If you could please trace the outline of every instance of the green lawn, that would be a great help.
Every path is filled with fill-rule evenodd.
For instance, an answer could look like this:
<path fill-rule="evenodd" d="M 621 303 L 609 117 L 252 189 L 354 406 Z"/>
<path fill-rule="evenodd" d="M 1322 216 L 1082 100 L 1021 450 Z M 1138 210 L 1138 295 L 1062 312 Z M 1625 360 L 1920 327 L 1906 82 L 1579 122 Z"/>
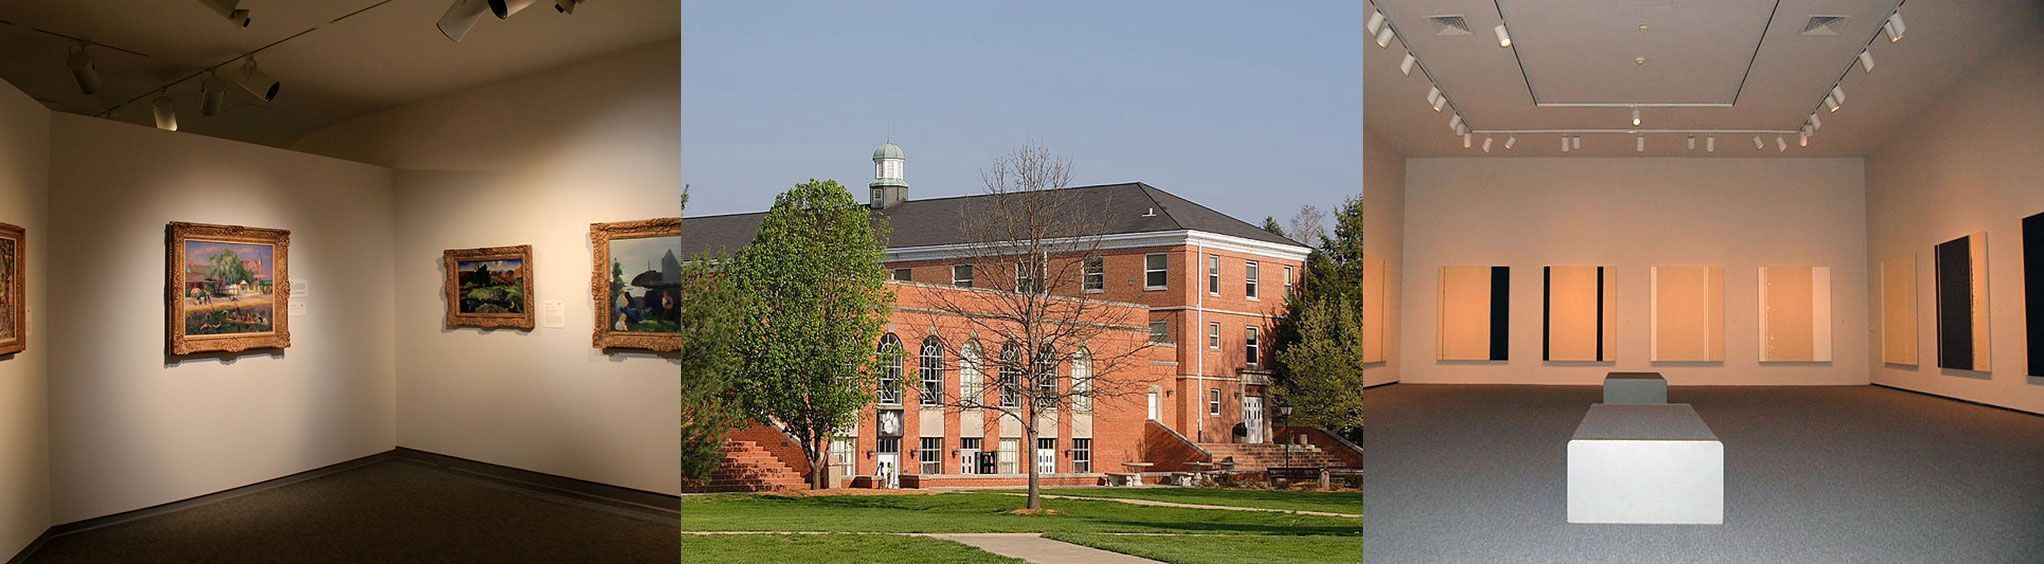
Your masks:
<path fill-rule="evenodd" d="M 1050 516 L 1005 515 L 1002 511 L 1021 508 L 1026 502 L 1022 497 L 977 492 L 923 495 L 787 497 L 737 494 L 684 497 L 681 508 L 683 530 L 696 531 L 884 532 L 1129 532 L 1273 535 L 1319 535 L 1360 536 L 1361 519 L 1264 512 L 1213 510 L 1139 506 L 1107 501 L 1044 499 L 1044 507 L 1063 513 Z"/>
<path fill-rule="evenodd" d="M 787 563 L 816 562 L 936 563 L 980 563 L 1003 564 L 1023 561 L 988 553 L 960 543 L 923 537 L 892 535 L 829 534 L 825 535 L 682 535 L 682 561 L 692 563 L 744 563 L 767 562 Z"/>
<path fill-rule="evenodd" d="M 1244 562 L 1271 564 L 1341 563 L 1360 562 L 1362 558 L 1363 540 L 1360 536 L 1327 536 L 1293 537 L 1260 535 L 1186 536 L 1110 535 L 1082 533 L 1054 533 L 1045 536 L 1052 539 L 1177 564 L 1234 564 Z"/>
<path fill-rule="evenodd" d="M 1103 498 L 1136 499 L 1192 504 L 1324 512 L 1348 514 L 1362 514 L 1363 496 L 1360 491 L 1336 492 L 1290 492 L 1201 488 L 1160 488 L 1060 488 L 1043 490 L 1044 494 Z"/>

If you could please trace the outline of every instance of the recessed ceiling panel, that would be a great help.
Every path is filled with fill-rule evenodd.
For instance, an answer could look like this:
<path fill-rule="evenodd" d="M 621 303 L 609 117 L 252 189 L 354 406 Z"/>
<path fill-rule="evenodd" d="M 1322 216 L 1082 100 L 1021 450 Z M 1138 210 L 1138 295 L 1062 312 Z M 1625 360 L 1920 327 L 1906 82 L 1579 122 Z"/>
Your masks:
<path fill-rule="evenodd" d="M 1635 0 L 1602 0 L 1555 2 L 1548 0 L 1496 0 L 1514 41 L 1518 58 L 1535 101 L 1542 104 L 1621 103 L 1654 104 L 1734 104 L 1753 64 L 1755 50 L 1774 17 L 1778 0 L 1714 0 L 1707 2 L 1643 2 Z"/>

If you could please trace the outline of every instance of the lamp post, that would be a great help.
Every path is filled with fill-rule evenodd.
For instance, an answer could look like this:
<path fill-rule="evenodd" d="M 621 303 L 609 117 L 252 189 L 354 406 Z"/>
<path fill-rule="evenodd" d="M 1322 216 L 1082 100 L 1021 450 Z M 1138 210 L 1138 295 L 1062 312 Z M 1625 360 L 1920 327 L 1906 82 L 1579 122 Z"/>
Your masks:
<path fill-rule="evenodd" d="M 1280 427 L 1288 428 L 1288 423 L 1289 417 L 1292 413 L 1294 408 L 1287 403 L 1280 405 L 1279 409 L 1280 421 Z M 1290 440 L 1283 440 L 1285 466 L 1289 467 L 1289 450 Z"/>

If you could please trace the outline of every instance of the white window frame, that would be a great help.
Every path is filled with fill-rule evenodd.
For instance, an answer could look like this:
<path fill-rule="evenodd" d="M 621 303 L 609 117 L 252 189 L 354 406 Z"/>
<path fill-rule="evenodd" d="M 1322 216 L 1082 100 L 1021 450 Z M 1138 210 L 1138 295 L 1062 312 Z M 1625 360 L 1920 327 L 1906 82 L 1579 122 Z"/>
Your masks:
<path fill-rule="evenodd" d="M 1150 342 L 1155 343 L 1170 343 L 1169 323 L 1168 320 L 1159 319 L 1157 320 L 1152 320 L 1149 325 L 1150 331 Z M 1162 330 L 1159 331 L 1160 326 Z"/>
<path fill-rule="evenodd" d="M 969 341 L 961 350 L 960 375 L 960 392 L 961 404 L 970 405 L 983 405 L 985 397 L 984 391 L 986 380 L 983 349 L 977 341 Z"/>
<path fill-rule="evenodd" d="M 903 400 L 900 385 L 903 374 L 903 366 L 905 354 L 898 337 L 891 332 L 883 335 L 878 346 L 878 352 L 883 355 L 883 363 L 880 376 L 878 390 L 876 390 L 877 402 L 882 405 L 901 405 Z M 891 345 L 893 350 L 888 350 Z"/>
<path fill-rule="evenodd" d="M 908 268 L 894 268 L 890 274 L 890 280 L 895 281 L 900 281 L 905 282 L 912 281 L 912 269 Z"/>
<path fill-rule="evenodd" d="M 943 437 L 920 437 L 917 458 L 919 464 L 918 473 L 924 475 L 941 474 L 944 461 Z M 936 443 L 934 450 L 928 446 L 933 439 Z"/>
<path fill-rule="evenodd" d="M 943 355 L 941 343 L 933 336 L 924 340 L 919 352 L 919 404 L 925 406 L 933 406 L 941 404 L 943 383 Z"/>
<path fill-rule="evenodd" d="M 1215 253 L 1208 255 L 1208 294 L 1212 296 L 1219 296 L 1221 276 L 1220 267 L 1221 257 Z"/>
<path fill-rule="evenodd" d="M 1000 438 L 997 444 L 998 449 L 997 453 L 996 474 L 1010 475 L 1019 474 L 1020 438 Z"/>
<path fill-rule="evenodd" d="M 1290 265 L 1286 265 L 1283 269 L 1284 276 L 1283 289 L 1288 299 L 1294 292 L 1295 276 L 1294 267 Z"/>
<path fill-rule="evenodd" d="M 1260 300 L 1260 293 L 1259 289 L 1260 281 L 1260 266 L 1259 261 L 1249 260 L 1245 262 L 1245 296 L 1251 300 Z"/>
<path fill-rule="evenodd" d="M 1097 293 L 1104 292 L 1105 286 L 1104 258 L 1095 256 L 1082 258 L 1082 292 L 1089 293 Z"/>
<path fill-rule="evenodd" d="M 1092 372 L 1092 359 L 1089 350 L 1083 347 L 1073 354 L 1071 373 L 1072 404 L 1075 412 L 1090 412 L 1092 408 L 1092 399 L 1089 394 L 1091 386 Z"/>
<path fill-rule="evenodd" d="M 1260 365 L 1260 328 L 1253 326 L 1249 326 L 1245 328 L 1245 347 L 1244 351 L 1247 356 L 1247 365 L 1253 367 Z"/>
<path fill-rule="evenodd" d="M 974 283 L 975 270 L 973 265 L 966 264 L 952 265 L 952 284 L 955 286 L 969 288 L 973 287 Z M 963 278 L 960 277 L 962 268 Z"/>
<path fill-rule="evenodd" d="M 1070 459 L 1073 473 L 1092 473 L 1092 438 L 1073 438 Z"/>
<path fill-rule="evenodd" d="M 1216 322 L 1209 324 L 1209 333 L 1208 337 L 1210 350 L 1221 351 L 1221 323 Z"/>
<path fill-rule="evenodd" d="M 1218 388 L 1211 388 L 1209 398 L 1209 416 L 1217 416 L 1221 415 L 1221 406 L 1222 402 L 1221 395 L 1221 390 Z"/>
<path fill-rule="evenodd" d="M 1165 290 L 1169 288 L 1169 264 L 1168 253 L 1151 253 L 1144 256 L 1144 283 L 1146 291 L 1154 291 Z M 1150 284 L 1151 274 L 1160 274 L 1164 283 L 1156 285 Z M 1153 267 L 1151 264 L 1153 257 L 1164 264 L 1160 267 Z"/>

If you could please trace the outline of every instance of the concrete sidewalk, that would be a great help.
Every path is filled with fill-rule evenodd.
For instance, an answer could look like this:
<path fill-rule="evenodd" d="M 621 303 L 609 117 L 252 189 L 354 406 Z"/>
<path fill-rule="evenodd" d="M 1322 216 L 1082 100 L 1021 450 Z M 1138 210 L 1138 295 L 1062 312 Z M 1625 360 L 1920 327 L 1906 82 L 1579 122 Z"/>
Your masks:
<path fill-rule="evenodd" d="M 1361 518 L 1362 514 L 1351 514 L 1315 511 L 1214 505 L 1194 504 L 1127 498 L 1094 497 L 1044 494 L 1039 497 L 1050 499 L 1067 499 L 1093 501 L 1118 502 L 1138 505 L 1216 510 L 1248 511 L 1286 513 L 1345 518 Z M 1001 495 L 1021 496 L 1026 497 L 1027 493 L 1005 493 Z"/>
<path fill-rule="evenodd" d="M 989 552 L 1038 564 L 1087 564 L 1096 563 L 1115 564 L 1158 563 L 1156 561 L 1043 538 L 1037 533 L 991 533 L 987 534 L 920 534 L 926 537 L 958 542 Z"/>

